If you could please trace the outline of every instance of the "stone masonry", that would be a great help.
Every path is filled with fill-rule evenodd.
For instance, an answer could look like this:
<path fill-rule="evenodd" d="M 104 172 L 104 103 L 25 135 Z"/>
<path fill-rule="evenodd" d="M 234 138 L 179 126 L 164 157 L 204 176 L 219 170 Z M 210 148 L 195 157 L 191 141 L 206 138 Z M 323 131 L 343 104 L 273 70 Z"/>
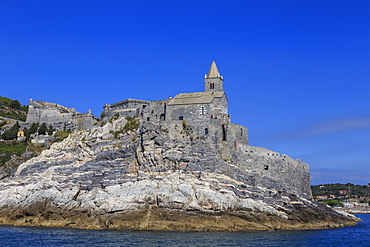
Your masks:
<path fill-rule="evenodd" d="M 299 160 L 295 160 L 285 155 L 263 148 L 250 146 L 248 143 L 248 128 L 231 122 L 228 112 L 228 100 L 226 94 L 223 90 L 223 79 L 218 70 L 216 63 L 213 61 L 208 72 L 205 76 L 204 81 L 205 92 L 187 93 L 178 94 L 175 97 L 157 101 L 147 101 L 143 100 L 129 99 L 110 105 L 104 105 L 105 121 L 108 121 L 113 115 L 126 116 L 138 116 L 141 121 L 155 124 L 174 132 L 176 136 L 181 128 L 200 138 L 207 140 L 212 147 L 219 151 L 222 155 L 223 159 L 237 162 L 245 165 L 245 169 L 252 173 L 256 173 L 256 178 L 265 176 L 285 183 L 300 194 L 304 194 L 309 197 L 311 195 L 310 186 L 310 178 L 308 165 Z M 260 181 L 254 182 L 257 186 Z"/>
<path fill-rule="evenodd" d="M 81 113 L 77 112 L 74 108 L 68 108 L 58 104 L 54 103 L 47 102 L 41 101 L 33 101 L 31 98 L 29 101 L 29 108 L 27 116 L 26 123 L 45 123 L 49 125 L 53 125 L 54 128 L 58 130 L 72 130 L 77 129 L 79 130 L 91 126 L 97 122 L 97 118 L 93 116 L 90 110 L 86 113 Z"/>

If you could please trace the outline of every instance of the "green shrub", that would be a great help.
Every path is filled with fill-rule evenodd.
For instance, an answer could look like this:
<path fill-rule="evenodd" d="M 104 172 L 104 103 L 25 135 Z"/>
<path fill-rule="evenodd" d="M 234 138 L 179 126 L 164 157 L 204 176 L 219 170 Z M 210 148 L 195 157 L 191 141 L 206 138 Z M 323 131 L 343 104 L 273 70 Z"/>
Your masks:
<path fill-rule="evenodd" d="M 7 121 L 3 121 L 0 123 L 0 127 L 2 127 L 6 125 L 7 123 Z"/>
<path fill-rule="evenodd" d="M 68 137 L 71 132 L 72 131 L 57 131 L 55 134 L 56 139 L 54 140 L 57 142 L 61 141 Z"/>
<path fill-rule="evenodd" d="M 19 131 L 20 126 L 18 122 L 12 126 L 13 127 L 3 132 L 3 134 L 1 136 L 2 139 L 7 140 L 12 140 L 17 139 L 18 129 Z"/>
<path fill-rule="evenodd" d="M 2 166 L 6 164 L 4 163 L 11 159 L 11 155 L 14 154 L 20 155 L 25 152 L 27 147 L 27 143 L 23 143 L 21 144 L 14 142 L 10 144 L 0 144 L 0 166 Z"/>
<path fill-rule="evenodd" d="M 45 123 L 41 123 L 43 124 L 39 127 L 38 132 L 38 134 L 43 135 L 45 135 L 48 130 L 48 129 Z"/>
<path fill-rule="evenodd" d="M 122 131 L 124 132 L 137 130 L 139 126 L 139 119 L 138 121 L 137 116 L 133 116 L 135 117 L 126 117 L 127 122 L 123 128 Z"/>
<path fill-rule="evenodd" d="M 45 144 L 37 144 L 29 143 L 27 149 L 29 151 L 35 154 L 39 155 L 42 151 L 48 149 L 43 145 Z"/>
<path fill-rule="evenodd" d="M 335 200 L 328 200 L 321 203 L 324 203 L 322 204 L 328 205 L 332 207 L 337 205 L 341 205 L 339 206 L 344 207 L 343 203 L 339 202 L 341 201 Z"/>

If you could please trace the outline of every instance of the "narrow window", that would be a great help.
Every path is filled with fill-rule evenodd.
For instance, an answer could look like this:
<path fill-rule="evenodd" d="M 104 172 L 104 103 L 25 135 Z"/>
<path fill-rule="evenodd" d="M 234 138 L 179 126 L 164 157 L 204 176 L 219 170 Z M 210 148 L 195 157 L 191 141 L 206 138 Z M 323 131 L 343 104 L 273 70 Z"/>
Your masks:
<path fill-rule="evenodd" d="M 234 143 L 234 149 L 238 148 L 237 147 L 237 143 L 235 141 Z"/>
<path fill-rule="evenodd" d="M 210 118 L 213 119 L 213 115 L 211 115 Z"/>
<path fill-rule="evenodd" d="M 147 117 L 147 121 L 150 121 L 150 117 Z"/>
<path fill-rule="evenodd" d="M 223 134 L 222 140 L 225 141 L 227 140 L 227 137 L 226 128 L 224 124 L 222 126 L 222 136 Z"/>
<path fill-rule="evenodd" d="M 243 136 L 243 129 L 241 129 L 241 136 Z"/>
<path fill-rule="evenodd" d="M 205 135 L 208 135 L 208 128 L 205 128 Z"/>
<path fill-rule="evenodd" d="M 183 120 L 183 116 L 179 116 L 179 120 Z"/>
<path fill-rule="evenodd" d="M 201 115 L 205 115 L 205 108 L 203 105 L 200 110 Z"/>

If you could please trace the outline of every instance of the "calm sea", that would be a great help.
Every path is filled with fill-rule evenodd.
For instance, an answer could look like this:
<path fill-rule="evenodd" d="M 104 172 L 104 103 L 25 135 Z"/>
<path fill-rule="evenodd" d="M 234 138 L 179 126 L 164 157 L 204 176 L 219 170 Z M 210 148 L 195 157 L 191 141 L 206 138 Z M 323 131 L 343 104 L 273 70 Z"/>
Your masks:
<path fill-rule="evenodd" d="M 285 246 L 370 246 L 370 215 L 356 215 L 364 220 L 356 226 L 335 229 L 325 230 L 285 231 L 259 232 L 163 232 L 141 231 L 120 231 L 98 230 L 66 229 L 54 229 L 42 228 L 20 227 L 0 226 L 0 246 Z"/>

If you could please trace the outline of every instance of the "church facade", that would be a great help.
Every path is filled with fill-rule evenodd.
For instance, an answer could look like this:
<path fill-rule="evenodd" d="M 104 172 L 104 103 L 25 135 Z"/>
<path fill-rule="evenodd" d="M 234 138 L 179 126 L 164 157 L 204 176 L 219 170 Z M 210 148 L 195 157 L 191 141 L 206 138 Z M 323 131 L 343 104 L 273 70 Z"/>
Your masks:
<path fill-rule="evenodd" d="M 109 105 L 104 105 L 104 114 L 106 118 L 110 117 L 117 114 L 121 116 L 138 116 L 143 121 L 156 123 L 169 128 L 173 128 L 184 125 L 189 126 L 196 135 L 201 136 L 210 141 L 214 146 L 218 147 L 222 144 L 234 149 L 239 147 L 248 145 L 248 131 L 246 127 L 236 124 L 232 124 L 228 112 L 228 100 L 223 88 L 223 78 L 220 74 L 215 61 L 213 61 L 208 72 L 205 76 L 204 81 L 204 92 L 186 93 L 177 94 L 175 97 L 157 101 L 149 101 L 133 99 L 129 99 Z"/>

